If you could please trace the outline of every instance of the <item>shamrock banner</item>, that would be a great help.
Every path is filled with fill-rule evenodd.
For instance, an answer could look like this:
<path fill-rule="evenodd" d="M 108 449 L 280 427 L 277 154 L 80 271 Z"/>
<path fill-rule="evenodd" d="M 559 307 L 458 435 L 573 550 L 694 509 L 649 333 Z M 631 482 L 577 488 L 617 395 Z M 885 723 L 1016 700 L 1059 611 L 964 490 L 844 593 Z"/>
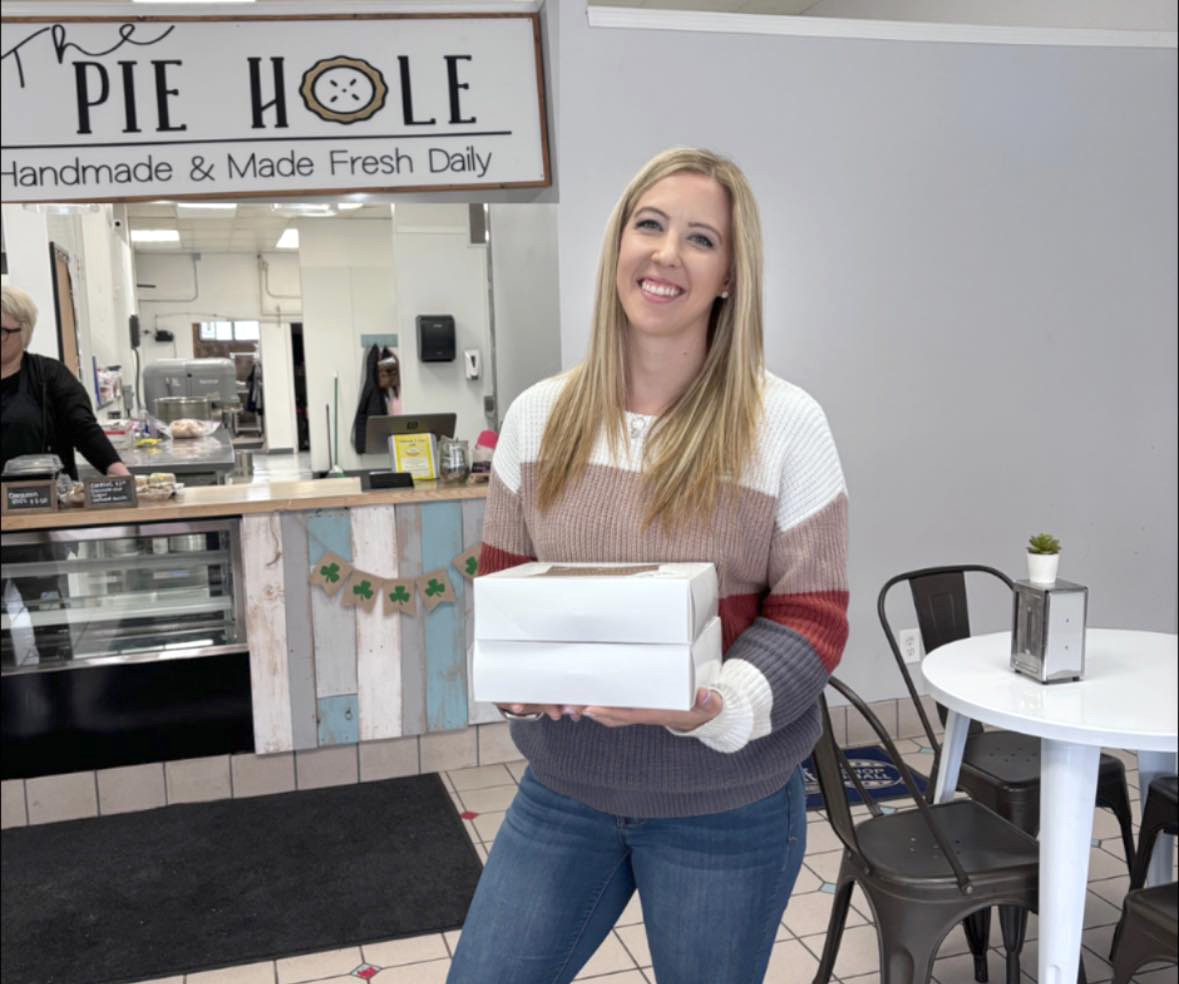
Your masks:
<path fill-rule="evenodd" d="M 476 544 L 475 546 L 455 557 L 451 563 L 465 578 L 472 579 L 478 574 L 478 559 L 480 552 L 481 544 Z"/>
<path fill-rule="evenodd" d="M 311 570 L 309 576 L 309 584 L 320 586 L 330 596 L 335 596 L 348 580 L 352 570 L 351 565 L 330 551 L 326 551 L 318 562 Z"/>
<path fill-rule="evenodd" d="M 445 568 L 439 568 L 416 579 L 417 586 L 423 597 L 428 611 L 432 611 L 440 604 L 444 602 L 455 602 L 455 596 L 453 588 L 449 582 Z"/>
<path fill-rule="evenodd" d="M 367 612 L 371 612 L 375 606 L 382 580 L 368 573 L 354 569 L 349 580 L 344 589 L 340 601 L 341 607 L 358 607 Z"/>
<path fill-rule="evenodd" d="M 387 579 L 382 582 L 383 614 L 387 616 L 397 613 L 416 616 L 417 610 L 415 595 L 415 583 L 413 579 Z"/>

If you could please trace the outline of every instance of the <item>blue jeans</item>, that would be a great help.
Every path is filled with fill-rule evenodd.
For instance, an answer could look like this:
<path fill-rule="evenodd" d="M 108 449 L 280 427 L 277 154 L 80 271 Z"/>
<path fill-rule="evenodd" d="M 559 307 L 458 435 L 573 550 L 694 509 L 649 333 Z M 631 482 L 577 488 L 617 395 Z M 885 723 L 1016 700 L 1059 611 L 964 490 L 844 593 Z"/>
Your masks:
<path fill-rule="evenodd" d="M 716 814 L 666 819 L 641 819 L 604 814 L 543 786 L 528 769 L 499 831 L 466 918 L 447 984 L 559 984 L 572 980 L 611 930 L 634 891 L 638 890 L 656 978 L 668 984 L 756 984 L 763 979 L 776 931 L 803 860 L 806 835 L 805 800 L 802 777 L 798 770 L 782 790 L 744 807 Z"/>

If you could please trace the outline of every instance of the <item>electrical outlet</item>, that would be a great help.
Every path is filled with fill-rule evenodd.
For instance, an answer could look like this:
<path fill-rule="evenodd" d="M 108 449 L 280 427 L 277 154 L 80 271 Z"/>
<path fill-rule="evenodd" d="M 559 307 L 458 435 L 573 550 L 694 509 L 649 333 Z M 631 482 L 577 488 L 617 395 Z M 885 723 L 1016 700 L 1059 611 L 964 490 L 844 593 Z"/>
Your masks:
<path fill-rule="evenodd" d="M 915 663 L 920 661 L 924 654 L 920 633 L 917 628 L 901 630 L 898 635 L 898 643 L 905 663 Z"/>

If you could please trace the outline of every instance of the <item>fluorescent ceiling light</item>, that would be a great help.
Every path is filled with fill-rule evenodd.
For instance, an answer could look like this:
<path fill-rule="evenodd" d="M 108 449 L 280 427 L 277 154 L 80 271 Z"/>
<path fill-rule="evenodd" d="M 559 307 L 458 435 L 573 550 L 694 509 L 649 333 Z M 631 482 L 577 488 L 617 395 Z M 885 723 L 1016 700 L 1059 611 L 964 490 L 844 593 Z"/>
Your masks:
<path fill-rule="evenodd" d="M 299 249 L 299 233 L 297 228 L 293 226 L 286 228 L 275 244 L 275 248 L 280 249 Z"/>
<path fill-rule="evenodd" d="M 251 3 L 255 0 L 132 0 L 132 2 L 139 3 L 166 3 L 170 4 L 187 3 Z"/>
<path fill-rule="evenodd" d="M 237 209 L 237 203 L 190 202 L 177 202 L 176 207 L 182 210 L 211 210 L 232 211 Z"/>
<path fill-rule="evenodd" d="M 336 207 L 338 211 L 350 211 L 363 207 L 363 203 L 355 202 L 339 202 Z"/>
<path fill-rule="evenodd" d="M 172 229 L 133 229 L 130 234 L 132 242 L 155 243 L 174 242 L 178 243 L 180 238 L 178 230 Z"/>
<path fill-rule="evenodd" d="M 271 206 L 274 213 L 278 215 L 305 217 L 331 217 L 337 215 L 335 203 L 275 203 Z"/>

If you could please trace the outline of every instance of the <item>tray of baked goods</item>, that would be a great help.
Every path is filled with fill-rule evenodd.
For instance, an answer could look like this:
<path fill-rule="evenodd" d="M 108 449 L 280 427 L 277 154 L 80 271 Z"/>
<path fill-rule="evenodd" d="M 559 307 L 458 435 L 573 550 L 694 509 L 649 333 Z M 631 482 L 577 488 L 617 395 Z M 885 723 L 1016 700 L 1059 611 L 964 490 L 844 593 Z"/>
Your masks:
<path fill-rule="evenodd" d="M 136 499 L 140 504 L 164 502 L 178 495 L 184 488 L 183 483 L 177 482 L 175 473 L 165 472 L 156 472 L 148 475 L 135 475 Z M 58 501 L 61 506 L 81 507 L 85 505 L 85 483 L 71 480 L 66 474 L 58 477 Z"/>

